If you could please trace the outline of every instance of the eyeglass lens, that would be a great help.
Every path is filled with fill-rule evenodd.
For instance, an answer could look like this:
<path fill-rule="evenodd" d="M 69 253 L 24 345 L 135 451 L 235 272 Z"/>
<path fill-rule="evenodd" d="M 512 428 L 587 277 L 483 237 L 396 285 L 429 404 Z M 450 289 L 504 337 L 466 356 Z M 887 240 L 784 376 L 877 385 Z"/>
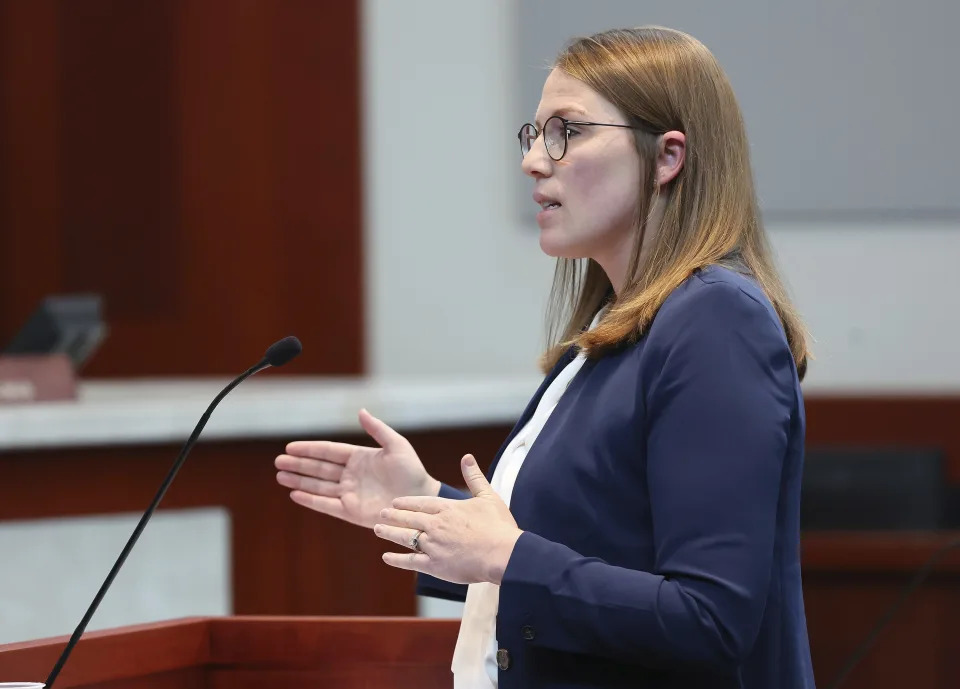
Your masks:
<path fill-rule="evenodd" d="M 567 141 L 565 127 L 561 118 L 554 116 L 547 119 L 544 125 L 544 143 L 549 156 L 555 160 L 560 160 L 564 155 Z M 525 156 L 531 149 L 538 135 L 537 131 L 534 125 L 527 123 L 521 129 L 519 135 L 522 156 Z"/>

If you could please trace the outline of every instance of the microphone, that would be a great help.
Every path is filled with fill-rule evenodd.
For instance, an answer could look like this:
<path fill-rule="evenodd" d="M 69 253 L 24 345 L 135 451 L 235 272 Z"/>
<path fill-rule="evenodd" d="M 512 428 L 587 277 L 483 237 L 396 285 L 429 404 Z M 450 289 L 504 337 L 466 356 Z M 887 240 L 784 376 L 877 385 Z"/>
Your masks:
<path fill-rule="evenodd" d="M 298 338 L 292 336 L 288 336 L 271 345 L 267 350 L 263 359 L 258 366 L 265 363 L 270 366 L 277 367 L 282 366 L 300 354 L 302 350 L 302 346 Z"/>
<path fill-rule="evenodd" d="M 140 520 L 85 614 L 73 634 L 46 681 L 44 689 L 51 689 L 73 648 L 78 641 L 114 579 L 176 475 L 209 419 L 214 409 L 225 396 L 247 378 L 269 367 L 278 367 L 284 365 L 301 353 L 303 347 L 297 337 L 289 336 L 271 345 L 261 360 L 235 379 L 222 390 L 208 407 L 184 445 L 173 466 L 161 485 L 153 500 Z"/>

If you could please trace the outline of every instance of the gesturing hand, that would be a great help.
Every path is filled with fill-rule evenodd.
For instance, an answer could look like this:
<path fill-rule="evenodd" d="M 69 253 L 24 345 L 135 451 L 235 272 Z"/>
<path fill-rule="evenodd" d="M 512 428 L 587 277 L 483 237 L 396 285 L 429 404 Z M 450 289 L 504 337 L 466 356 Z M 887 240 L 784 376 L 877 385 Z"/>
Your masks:
<path fill-rule="evenodd" d="M 292 501 L 309 508 L 370 529 L 377 520 L 379 512 L 397 497 L 407 495 L 437 495 L 440 484 L 428 474 L 417 454 L 406 438 L 365 410 L 361 410 L 359 416 L 362 427 L 381 446 L 376 448 L 326 441 L 300 441 L 287 444 L 286 453 L 276 457 L 277 483 L 291 490 Z"/>
<path fill-rule="evenodd" d="M 465 584 L 483 582 L 500 583 L 516 542 L 522 533 L 505 503 L 493 490 L 471 455 L 465 455 L 461 461 L 461 470 L 473 497 L 465 500 L 410 496 L 394 499 L 391 507 L 380 511 L 380 522 L 373 528 L 377 536 L 409 548 L 417 547 L 413 553 L 384 553 L 383 558 L 388 565 L 404 569 L 419 571 L 451 582 Z"/>

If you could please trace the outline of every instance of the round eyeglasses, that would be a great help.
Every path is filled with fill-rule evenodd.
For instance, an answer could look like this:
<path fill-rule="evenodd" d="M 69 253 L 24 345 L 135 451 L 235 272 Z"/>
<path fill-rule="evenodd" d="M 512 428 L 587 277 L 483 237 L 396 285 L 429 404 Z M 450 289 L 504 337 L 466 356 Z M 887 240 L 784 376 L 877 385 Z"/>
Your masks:
<path fill-rule="evenodd" d="M 570 136 L 577 134 L 576 127 L 583 126 L 602 126 L 644 130 L 654 134 L 661 134 L 665 132 L 649 126 L 639 126 L 624 124 L 605 123 L 569 120 L 554 114 L 544 122 L 542 133 L 544 144 L 548 154 L 555 162 L 562 159 L 566 153 Z M 522 157 L 526 156 L 541 133 L 533 123 L 524 123 L 518 133 Z"/>

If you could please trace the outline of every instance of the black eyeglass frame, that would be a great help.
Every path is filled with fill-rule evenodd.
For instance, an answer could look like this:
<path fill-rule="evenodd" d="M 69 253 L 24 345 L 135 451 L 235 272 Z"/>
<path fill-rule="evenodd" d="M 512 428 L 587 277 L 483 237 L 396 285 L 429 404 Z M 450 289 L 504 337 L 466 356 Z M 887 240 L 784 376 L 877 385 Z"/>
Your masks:
<path fill-rule="evenodd" d="M 563 126 L 564 138 L 563 149 L 559 157 L 555 157 L 551 154 L 544 136 L 544 147 L 549 157 L 555 161 L 559 161 L 565 156 L 569 142 L 569 134 L 568 127 L 572 125 L 579 126 L 601 126 L 623 128 L 646 131 L 651 134 L 660 135 L 666 133 L 666 130 L 658 129 L 648 124 L 636 125 L 569 120 L 558 115 L 553 115 L 546 120 L 542 129 L 538 129 L 535 124 L 529 122 L 522 125 L 517 134 L 521 149 L 521 156 L 525 157 L 523 142 L 523 133 L 525 128 L 530 127 L 536 132 L 533 141 L 541 137 L 548 124 L 551 120 L 559 120 Z"/>

